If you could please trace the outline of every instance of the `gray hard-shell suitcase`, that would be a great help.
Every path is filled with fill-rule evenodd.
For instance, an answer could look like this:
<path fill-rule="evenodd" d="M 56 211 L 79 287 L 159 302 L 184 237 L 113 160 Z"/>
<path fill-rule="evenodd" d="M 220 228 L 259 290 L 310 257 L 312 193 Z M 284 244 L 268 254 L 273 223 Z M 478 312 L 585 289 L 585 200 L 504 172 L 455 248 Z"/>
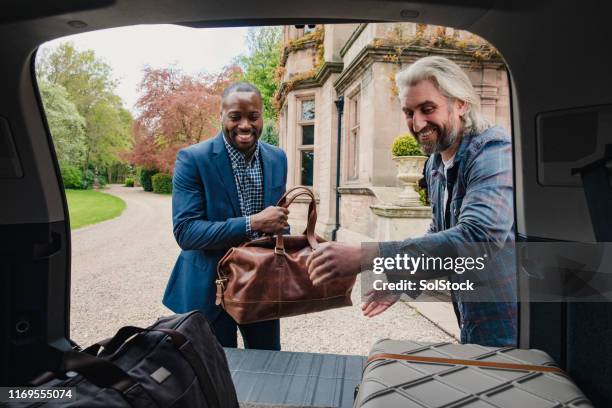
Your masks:
<path fill-rule="evenodd" d="M 515 349 L 511 347 L 487 347 L 471 344 L 464 345 L 447 343 L 431 344 L 408 341 L 382 340 L 374 344 L 364 368 L 362 379 L 354 404 L 355 408 L 403 408 L 444 407 L 485 408 L 593 407 L 590 402 L 566 374 L 557 368 L 553 360 L 544 351 Z M 399 359 L 399 355 L 409 360 Z"/>

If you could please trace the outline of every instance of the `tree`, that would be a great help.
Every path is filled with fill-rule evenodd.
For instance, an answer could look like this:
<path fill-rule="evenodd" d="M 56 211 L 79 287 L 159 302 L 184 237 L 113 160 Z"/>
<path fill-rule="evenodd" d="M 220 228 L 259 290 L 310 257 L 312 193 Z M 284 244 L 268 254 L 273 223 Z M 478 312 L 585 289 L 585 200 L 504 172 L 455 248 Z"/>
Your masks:
<path fill-rule="evenodd" d="M 74 103 L 70 102 L 67 91 L 61 85 L 53 84 L 43 80 L 39 82 L 39 87 L 44 106 L 46 118 L 53 138 L 57 157 L 61 166 L 71 165 L 80 167 L 85 155 L 86 146 L 85 141 L 85 128 L 86 124 L 85 120 L 79 113 Z"/>
<path fill-rule="evenodd" d="M 81 165 L 84 172 L 91 168 L 98 172 L 108 172 L 112 166 L 121 160 L 121 152 L 130 148 L 132 141 L 131 125 L 132 119 L 128 111 L 123 108 L 120 97 L 114 93 L 117 82 L 112 76 L 112 69 L 108 64 L 98 58 L 92 50 L 79 51 L 70 43 L 62 43 L 55 49 L 43 51 L 36 61 L 37 66 L 36 71 L 39 81 L 62 87 L 71 101 L 85 121 L 85 133 L 82 142 L 75 139 L 74 143 L 84 143 Z"/>
<path fill-rule="evenodd" d="M 60 84 L 65 88 L 81 114 L 86 117 L 88 113 L 96 103 L 113 96 L 117 81 L 112 78 L 112 69 L 108 64 L 97 58 L 93 50 L 78 51 L 71 42 L 60 43 L 57 48 L 43 54 L 36 61 L 36 72 L 39 78 L 42 78 L 53 84 Z"/>
<path fill-rule="evenodd" d="M 261 142 L 262 141 L 275 146 L 278 146 L 278 132 L 275 126 L 275 123 L 265 122 L 260 138 Z"/>
<path fill-rule="evenodd" d="M 138 100 L 136 105 L 141 112 L 135 121 L 133 129 L 135 140 L 134 148 L 127 156 L 132 163 L 150 169 L 154 168 L 169 173 L 173 171 L 175 156 L 180 148 L 199 142 L 214 135 L 220 128 L 220 103 L 223 90 L 240 76 L 241 72 L 238 67 L 230 66 L 218 75 L 208 75 L 190 76 L 175 68 L 154 69 L 149 67 L 145 68 L 140 88 L 142 95 Z"/>
<path fill-rule="evenodd" d="M 248 54 L 237 57 L 236 62 L 242 69 L 244 73 L 243 79 L 253 84 L 258 87 L 261 93 L 264 107 L 264 119 L 272 123 L 276 123 L 278 113 L 272 103 L 274 93 L 277 91 L 278 84 L 274 77 L 278 66 L 280 62 L 280 56 L 282 41 L 282 31 L 281 27 L 255 27 L 248 30 L 247 38 Z"/>
<path fill-rule="evenodd" d="M 102 100 L 93 105 L 88 115 L 89 119 L 87 126 L 88 143 L 87 148 L 86 155 L 88 163 L 94 163 L 97 169 L 106 173 L 108 181 L 112 179 L 112 170 L 113 166 L 123 161 L 121 154 L 131 148 L 133 140 L 131 131 L 132 123 L 132 118 L 130 112 L 118 105 L 111 97 L 109 100 Z"/>

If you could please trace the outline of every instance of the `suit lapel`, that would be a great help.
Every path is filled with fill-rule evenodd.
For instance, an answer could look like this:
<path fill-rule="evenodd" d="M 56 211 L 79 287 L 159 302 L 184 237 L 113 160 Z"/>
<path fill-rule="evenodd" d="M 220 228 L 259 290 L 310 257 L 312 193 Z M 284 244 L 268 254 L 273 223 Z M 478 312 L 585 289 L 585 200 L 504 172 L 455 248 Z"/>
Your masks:
<path fill-rule="evenodd" d="M 225 186 L 225 191 L 227 194 L 236 216 L 241 216 L 241 213 L 237 187 L 235 183 L 234 175 L 228 153 L 224 145 L 223 134 L 219 133 L 215 138 L 213 144 L 213 149 L 214 161 L 219 178 Z"/>
<path fill-rule="evenodd" d="M 264 208 L 276 204 L 271 195 L 272 189 L 273 163 L 270 152 L 268 151 L 267 147 L 264 143 L 260 143 L 260 157 L 262 162 L 263 174 L 263 178 Z"/>

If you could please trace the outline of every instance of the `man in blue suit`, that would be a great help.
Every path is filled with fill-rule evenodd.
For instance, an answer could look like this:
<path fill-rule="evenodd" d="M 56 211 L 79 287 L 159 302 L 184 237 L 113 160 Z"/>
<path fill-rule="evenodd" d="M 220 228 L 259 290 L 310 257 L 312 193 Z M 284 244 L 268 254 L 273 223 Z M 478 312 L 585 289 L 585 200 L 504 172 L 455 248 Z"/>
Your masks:
<path fill-rule="evenodd" d="M 278 320 L 243 325 L 239 325 L 221 308 L 215 305 L 215 284 L 217 263 L 229 248 L 267 233 L 276 233 L 288 227 L 288 209 L 274 206 L 286 190 L 287 160 L 285 153 L 277 147 L 258 141 L 263 127 L 261 94 L 255 86 L 240 81 L 229 86 L 223 93 L 221 111 L 222 130 L 216 137 L 183 149 L 177 155 L 173 180 L 173 233 L 182 250 L 174 267 L 164 295 L 163 303 L 177 314 L 196 309 L 203 311 L 221 344 L 226 347 L 237 347 L 237 328 L 241 332 L 246 348 L 280 350 L 280 328 Z"/>

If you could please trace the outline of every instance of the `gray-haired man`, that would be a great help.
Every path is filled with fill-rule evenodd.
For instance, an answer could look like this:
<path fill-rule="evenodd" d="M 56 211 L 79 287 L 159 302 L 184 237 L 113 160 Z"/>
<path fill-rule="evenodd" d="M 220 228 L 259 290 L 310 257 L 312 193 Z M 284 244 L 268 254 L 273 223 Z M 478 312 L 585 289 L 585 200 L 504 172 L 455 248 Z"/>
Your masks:
<path fill-rule="evenodd" d="M 454 62 L 442 57 L 426 57 L 417 61 L 396 76 L 402 110 L 409 128 L 426 154 L 431 154 L 426 170 L 429 198 L 432 205 L 432 222 L 425 236 L 398 242 L 383 242 L 372 254 L 364 254 L 361 246 L 334 242 L 322 245 L 308 260 L 310 277 L 315 285 L 323 285 L 338 277 L 359 273 L 362 257 L 393 257 L 397 254 L 408 254 L 414 257 L 437 257 L 464 252 L 465 247 L 477 243 L 486 247 L 493 255 L 487 269 L 494 272 L 483 278 L 491 298 L 484 302 L 475 302 L 460 291 L 452 291 L 455 310 L 461 330 L 461 342 L 495 346 L 516 345 L 517 321 L 515 270 L 512 251 L 507 246 L 514 241 L 513 186 L 511 138 L 502 128 L 490 126 L 480 113 L 479 98 L 465 72 Z M 363 307 L 364 315 L 371 317 L 383 312 L 398 300 L 399 295 L 388 292 L 376 292 L 368 298 Z M 417 271 L 421 278 L 439 277 L 424 271 Z M 451 281 L 460 277 L 451 273 Z"/>

